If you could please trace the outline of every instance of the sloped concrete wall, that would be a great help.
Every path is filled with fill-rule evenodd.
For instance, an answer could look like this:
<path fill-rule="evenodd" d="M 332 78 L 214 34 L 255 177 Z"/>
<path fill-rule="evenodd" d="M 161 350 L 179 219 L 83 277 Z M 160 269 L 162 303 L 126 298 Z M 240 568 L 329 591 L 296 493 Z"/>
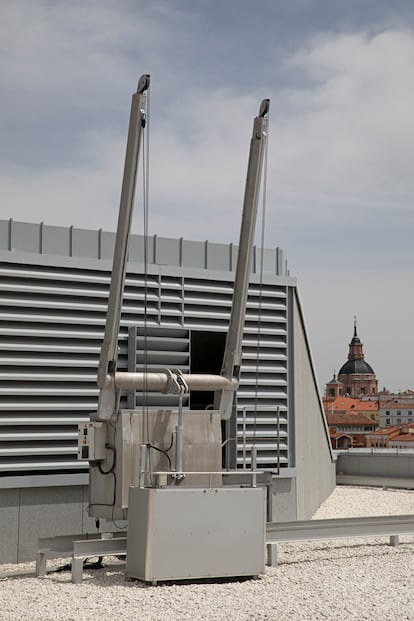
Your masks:
<path fill-rule="evenodd" d="M 336 484 L 335 463 L 330 442 L 328 429 L 320 397 L 313 365 L 298 293 L 296 289 L 291 291 L 293 297 L 291 306 L 293 333 L 290 332 L 291 346 L 294 352 L 293 385 L 293 393 L 289 398 L 294 400 L 295 422 L 295 443 L 297 520 L 310 519 L 319 506 L 332 492 Z"/>

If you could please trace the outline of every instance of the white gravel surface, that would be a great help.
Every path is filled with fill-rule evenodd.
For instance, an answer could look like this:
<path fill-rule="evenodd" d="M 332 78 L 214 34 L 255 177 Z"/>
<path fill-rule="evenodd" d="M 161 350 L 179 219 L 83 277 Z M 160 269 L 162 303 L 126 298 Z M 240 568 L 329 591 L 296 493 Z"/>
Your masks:
<path fill-rule="evenodd" d="M 388 546 L 388 537 L 279 545 L 279 566 L 266 569 L 266 574 L 256 579 L 243 581 L 221 581 L 152 586 L 125 579 L 125 564 L 106 558 L 107 566 L 98 570 L 85 570 L 82 585 L 72 585 L 70 572 L 50 573 L 44 578 L 34 577 L 34 563 L 15 565 L 0 565 L 0 621 L 72 621 L 96 620 L 183 621 L 187 620 L 238 621 L 354 620 L 393 621 L 414 620 L 414 536 L 403 536 L 398 547 Z M 338 487 L 316 513 L 315 518 L 344 517 L 372 515 L 414 514 L 414 492 L 351 487 Z M 48 569 L 66 564 L 68 559 L 48 563 Z"/>

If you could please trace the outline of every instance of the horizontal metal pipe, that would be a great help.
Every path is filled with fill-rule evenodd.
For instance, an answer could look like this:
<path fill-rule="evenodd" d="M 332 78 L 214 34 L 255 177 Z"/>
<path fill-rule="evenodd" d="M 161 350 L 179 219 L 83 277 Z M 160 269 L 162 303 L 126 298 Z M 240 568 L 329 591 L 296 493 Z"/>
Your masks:
<path fill-rule="evenodd" d="M 158 392 L 162 392 L 166 390 L 169 382 L 169 378 L 167 374 L 162 372 L 151 372 L 147 373 L 139 372 L 135 373 L 121 372 L 115 373 L 115 387 L 118 388 L 153 391 Z M 182 374 L 182 378 L 190 390 L 199 391 L 211 390 L 212 391 L 218 390 L 235 391 L 238 387 L 238 382 L 234 379 L 229 379 L 221 375 L 205 374 Z M 112 380 L 111 376 L 107 376 L 107 388 L 112 384 Z"/>
<path fill-rule="evenodd" d="M 236 475 L 235 476 L 239 475 L 245 477 L 251 473 L 249 469 L 246 473 L 246 470 L 242 471 L 228 471 L 224 470 L 218 471 L 189 471 L 185 470 L 182 474 L 189 475 L 220 475 L 227 476 L 232 475 L 230 476 Z M 165 470 L 166 471 L 151 471 L 151 475 L 163 475 L 167 474 L 168 475 L 175 474 L 174 472 Z M 262 470 L 256 470 L 255 473 L 258 474 L 263 474 L 266 472 Z M 210 412 L 210 410 L 205 410 L 206 414 Z"/>

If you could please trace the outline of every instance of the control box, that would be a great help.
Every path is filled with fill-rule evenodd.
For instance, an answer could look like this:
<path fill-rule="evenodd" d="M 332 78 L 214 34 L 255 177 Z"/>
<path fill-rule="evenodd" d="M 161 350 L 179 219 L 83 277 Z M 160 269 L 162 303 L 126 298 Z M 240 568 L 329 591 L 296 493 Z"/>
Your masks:
<path fill-rule="evenodd" d="M 78 429 L 78 460 L 93 461 L 102 461 L 106 459 L 106 425 L 102 422 L 89 422 L 79 424 Z"/>

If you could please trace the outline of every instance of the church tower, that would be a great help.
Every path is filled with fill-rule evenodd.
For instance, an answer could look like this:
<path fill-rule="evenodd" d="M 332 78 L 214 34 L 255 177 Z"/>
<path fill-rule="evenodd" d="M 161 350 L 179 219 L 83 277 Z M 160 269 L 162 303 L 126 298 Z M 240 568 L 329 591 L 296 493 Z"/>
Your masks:
<path fill-rule="evenodd" d="M 326 386 L 326 396 L 333 396 L 344 395 L 356 398 L 360 398 L 364 396 L 376 395 L 378 391 L 378 381 L 374 371 L 370 365 L 365 361 L 363 348 L 363 344 L 360 340 L 357 333 L 356 317 L 354 323 L 354 332 L 353 337 L 349 345 L 348 359 L 339 371 L 337 378 L 335 374 L 333 378 Z"/>
<path fill-rule="evenodd" d="M 336 375 L 335 371 L 332 380 L 326 384 L 326 396 L 329 397 L 335 398 L 344 394 L 344 388 L 342 383 L 337 379 Z"/>

